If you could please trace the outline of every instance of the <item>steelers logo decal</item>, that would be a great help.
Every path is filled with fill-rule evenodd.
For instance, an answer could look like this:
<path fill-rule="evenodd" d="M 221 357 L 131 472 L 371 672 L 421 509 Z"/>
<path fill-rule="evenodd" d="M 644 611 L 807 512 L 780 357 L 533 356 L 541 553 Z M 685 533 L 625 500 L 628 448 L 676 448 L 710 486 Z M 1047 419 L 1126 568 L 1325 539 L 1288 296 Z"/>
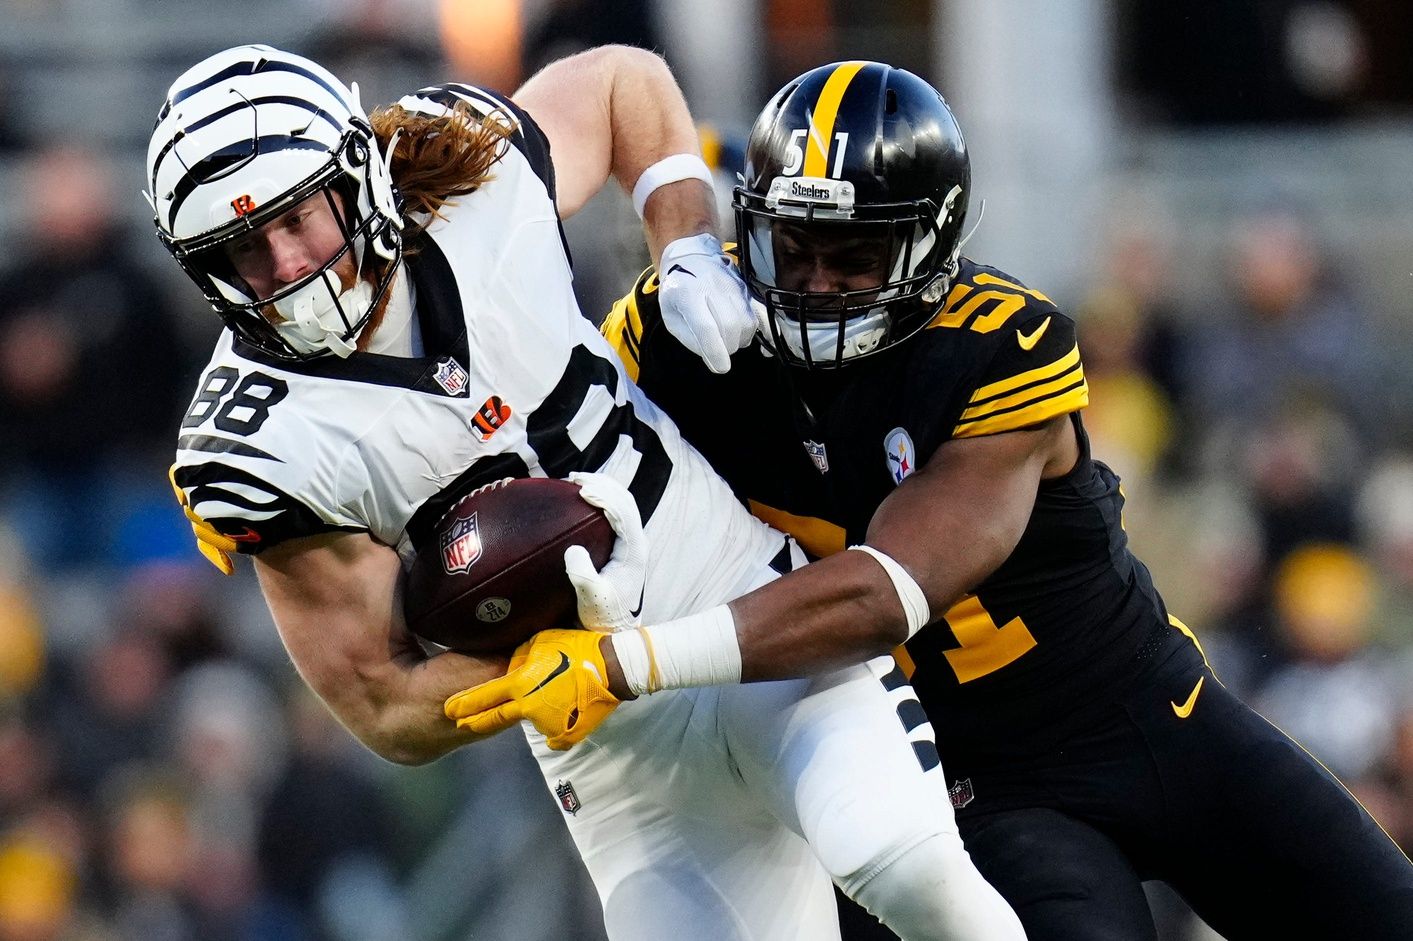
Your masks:
<path fill-rule="evenodd" d="M 886 437 L 884 444 L 888 469 L 895 484 L 899 484 L 915 470 L 916 459 L 914 445 L 907 431 L 901 427 L 893 429 Z"/>

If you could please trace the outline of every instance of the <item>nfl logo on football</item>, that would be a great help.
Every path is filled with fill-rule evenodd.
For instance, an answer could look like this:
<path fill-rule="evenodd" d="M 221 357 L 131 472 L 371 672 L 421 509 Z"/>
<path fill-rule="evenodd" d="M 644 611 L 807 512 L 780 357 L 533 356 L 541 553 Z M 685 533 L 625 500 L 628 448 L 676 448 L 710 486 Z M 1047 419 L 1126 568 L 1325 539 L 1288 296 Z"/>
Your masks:
<path fill-rule="evenodd" d="M 434 379 L 448 394 L 453 396 L 461 394 L 467 387 L 469 380 L 468 374 L 462 366 L 452 358 L 447 357 L 437 363 Z"/>
<path fill-rule="evenodd" d="M 442 561 L 447 575 L 467 571 L 482 553 L 482 546 L 478 531 L 476 513 L 473 512 L 469 517 L 456 520 L 452 528 L 442 535 L 441 544 Z"/>

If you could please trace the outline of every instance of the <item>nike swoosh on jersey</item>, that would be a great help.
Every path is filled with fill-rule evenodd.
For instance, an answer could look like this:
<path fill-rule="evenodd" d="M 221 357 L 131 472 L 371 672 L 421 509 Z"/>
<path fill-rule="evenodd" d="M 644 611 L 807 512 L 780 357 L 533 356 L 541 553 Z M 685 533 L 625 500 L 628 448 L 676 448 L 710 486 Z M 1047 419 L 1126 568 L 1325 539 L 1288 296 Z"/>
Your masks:
<path fill-rule="evenodd" d="M 260 542 L 261 538 L 260 534 L 252 529 L 247 525 L 243 532 L 238 534 L 224 534 L 229 538 L 237 542 L 244 542 L 253 543 Z"/>
<path fill-rule="evenodd" d="M 529 691 L 526 695 L 537 691 L 541 689 L 558 676 L 564 673 L 568 670 L 570 663 L 569 659 L 565 653 L 561 652 L 561 661 L 542 681 Z"/>
<path fill-rule="evenodd" d="M 1051 317 L 1047 317 L 1037 329 L 1028 336 L 1018 330 L 1017 333 L 1017 339 L 1018 343 L 1023 350 L 1028 351 L 1034 348 L 1041 338 L 1047 329 L 1051 321 Z"/>
<path fill-rule="evenodd" d="M 1180 706 L 1174 702 L 1170 702 L 1174 712 L 1179 719 L 1186 719 L 1192 712 L 1199 694 L 1205 681 L 1205 675 L 1199 678 L 1186 701 Z"/>
<path fill-rule="evenodd" d="M 695 278 L 695 274 L 691 271 L 679 264 L 674 264 L 668 269 L 667 274 L 671 274 L 679 271 L 687 275 Z"/>

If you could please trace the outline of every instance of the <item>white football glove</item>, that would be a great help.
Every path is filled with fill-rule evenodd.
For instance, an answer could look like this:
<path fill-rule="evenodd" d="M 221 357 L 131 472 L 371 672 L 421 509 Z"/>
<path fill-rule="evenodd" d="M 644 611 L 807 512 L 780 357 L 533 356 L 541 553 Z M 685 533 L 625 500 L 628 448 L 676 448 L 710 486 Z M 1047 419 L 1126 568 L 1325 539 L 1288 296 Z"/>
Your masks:
<path fill-rule="evenodd" d="M 630 492 L 622 485 L 608 475 L 574 472 L 567 478 L 580 486 L 580 494 L 585 501 L 603 510 L 617 537 L 609 560 L 601 570 L 596 570 L 586 549 L 578 545 L 567 548 L 564 555 L 566 572 L 576 591 L 579 618 L 584 627 L 595 631 L 612 632 L 638 628 L 646 574 L 647 546 L 638 508 Z"/>
<path fill-rule="evenodd" d="M 665 326 L 680 343 L 701 357 L 713 373 L 726 373 L 730 368 L 730 355 L 750 344 L 756 332 L 757 320 L 752 312 L 745 283 L 714 235 L 702 234 L 676 239 L 664 249 L 658 269 L 660 288 L 659 304 Z"/>

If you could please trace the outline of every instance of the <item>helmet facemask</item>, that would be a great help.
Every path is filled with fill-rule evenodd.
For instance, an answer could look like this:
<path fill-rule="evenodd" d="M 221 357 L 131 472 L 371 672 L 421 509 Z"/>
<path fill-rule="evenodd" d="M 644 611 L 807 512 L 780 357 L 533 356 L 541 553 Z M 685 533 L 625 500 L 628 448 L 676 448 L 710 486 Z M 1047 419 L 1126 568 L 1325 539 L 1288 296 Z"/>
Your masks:
<path fill-rule="evenodd" d="M 264 46 L 230 49 L 194 67 L 174 85 L 149 148 L 148 170 L 159 238 L 225 322 L 242 340 L 279 359 L 304 360 L 331 354 L 347 356 L 386 295 L 401 257 L 401 216 L 384 154 L 378 153 L 372 129 L 359 104 L 356 88 L 348 89 L 314 63 Z M 324 226 L 319 248 L 329 252 L 295 282 L 251 284 L 249 264 L 275 228 L 293 227 L 309 217 Z"/>
<path fill-rule="evenodd" d="M 849 204 L 847 185 L 831 180 L 811 181 L 793 177 L 795 191 L 833 187 L 829 203 L 779 197 L 782 187 L 774 185 L 764 200 L 738 187 L 735 201 L 742 272 L 754 297 L 761 302 L 763 324 L 772 340 L 772 351 L 790 363 L 811 368 L 834 368 L 886 348 L 922 328 L 946 290 L 956 266 L 956 257 L 942 258 L 937 224 L 938 210 L 927 201 L 855 207 Z"/>
<path fill-rule="evenodd" d="M 904 342 L 924 328 L 939 307 L 959 269 L 960 237 L 970 191 L 970 167 L 959 126 L 939 92 L 914 74 L 877 62 L 853 60 L 815 67 L 783 86 L 758 117 L 747 140 L 744 166 L 734 200 L 742 274 L 761 309 L 767 346 L 786 364 L 814 368 L 836 368 Z M 801 268 L 814 268 L 809 278 L 800 277 Z"/>

